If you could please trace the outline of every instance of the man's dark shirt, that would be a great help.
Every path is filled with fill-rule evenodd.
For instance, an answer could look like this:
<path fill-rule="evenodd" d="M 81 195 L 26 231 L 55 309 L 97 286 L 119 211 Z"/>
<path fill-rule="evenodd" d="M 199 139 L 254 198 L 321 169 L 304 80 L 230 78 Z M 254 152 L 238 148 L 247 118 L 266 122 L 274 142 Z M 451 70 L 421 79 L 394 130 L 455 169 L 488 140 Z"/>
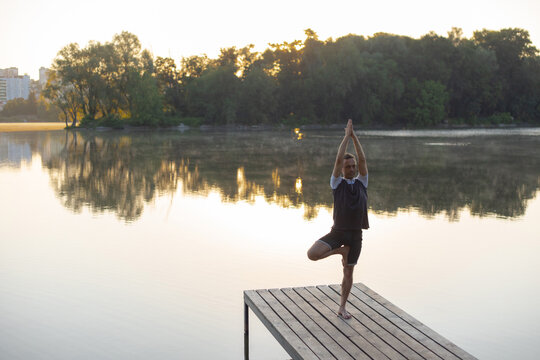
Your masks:
<path fill-rule="evenodd" d="M 363 176 L 359 175 L 351 180 L 347 180 L 342 177 L 334 178 L 332 175 L 331 182 L 331 186 L 333 190 L 334 203 L 333 214 L 334 224 L 332 229 L 349 231 L 354 230 L 369 229 L 369 224 L 367 210 L 367 190 L 368 176 Z"/>

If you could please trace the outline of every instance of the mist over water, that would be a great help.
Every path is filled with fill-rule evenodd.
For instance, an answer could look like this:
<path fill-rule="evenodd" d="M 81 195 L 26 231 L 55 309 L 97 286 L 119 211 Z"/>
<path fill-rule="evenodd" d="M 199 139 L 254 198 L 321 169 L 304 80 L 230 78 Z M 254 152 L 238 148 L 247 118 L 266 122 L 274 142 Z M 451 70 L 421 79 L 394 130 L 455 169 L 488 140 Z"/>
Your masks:
<path fill-rule="evenodd" d="M 3 220 L 0 230 L 0 356 L 12 359 L 139 358 L 238 358 L 242 356 L 242 289 L 340 283 L 341 277 L 337 259 L 309 263 L 304 252 L 331 227 L 332 200 L 329 179 L 342 131 L 220 132 L 171 131 L 75 132 L 0 133 L 0 215 Z M 479 358 L 511 358 L 532 359 L 539 356 L 535 341 L 540 335 L 540 314 L 533 303 L 540 294 L 540 282 L 534 275 L 540 272 L 540 229 L 536 222 L 540 213 L 540 129 L 496 129 L 444 131 L 358 131 L 368 160 L 370 222 L 355 278 L 376 290 L 391 301 Z M 260 359 L 286 358 L 284 351 L 252 316 L 252 357 Z"/>

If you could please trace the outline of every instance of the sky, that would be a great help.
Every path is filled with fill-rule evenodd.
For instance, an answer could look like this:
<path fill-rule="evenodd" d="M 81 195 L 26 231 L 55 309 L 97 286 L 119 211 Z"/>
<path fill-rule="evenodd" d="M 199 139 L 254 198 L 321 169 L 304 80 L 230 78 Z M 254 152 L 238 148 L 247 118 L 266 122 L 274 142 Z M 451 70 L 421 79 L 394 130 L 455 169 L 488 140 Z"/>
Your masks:
<path fill-rule="evenodd" d="M 0 0 L 0 68 L 19 67 L 19 74 L 27 74 L 37 80 L 40 66 L 49 67 L 59 50 L 73 41 L 84 47 L 91 40 L 103 42 L 111 41 L 114 35 L 125 30 L 137 35 L 143 47 L 150 50 L 154 56 L 171 57 L 178 63 L 183 56 L 206 54 L 216 58 L 221 48 L 254 44 L 257 51 L 265 50 L 269 44 L 305 39 L 304 30 L 310 28 L 318 34 L 320 39 L 337 38 L 349 34 L 371 36 L 379 31 L 418 38 L 432 30 L 443 37 L 454 27 L 462 28 L 465 37 L 470 38 L 475 30 L 497 30 L 510 27 L 518 27 L 529 31 L 533 44 L 540 49 L 540 0 L 458 0 L 445 2 L 429 0 L 395 0 L 363 1 L 337 0 L 333 2 L 314 0 L 277 0 L 273 1 L 229 0 L 170 1 L 166 0 L 141 1 L 95 0 L 91 2 L 67 0 Z"/>

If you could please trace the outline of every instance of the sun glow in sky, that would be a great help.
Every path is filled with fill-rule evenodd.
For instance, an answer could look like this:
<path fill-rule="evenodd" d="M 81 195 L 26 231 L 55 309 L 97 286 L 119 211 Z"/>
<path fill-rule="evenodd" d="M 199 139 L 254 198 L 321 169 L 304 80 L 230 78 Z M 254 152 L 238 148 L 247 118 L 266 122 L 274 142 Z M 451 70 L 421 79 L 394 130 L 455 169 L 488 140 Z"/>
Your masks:
<path fill-rule="evenodd" d="M 241 47 L 251 44 L 255 44 L 255 50 L 262 51 L 271 43 L 305 39 L 304 30 L 310 27 L 324 40 L 330 37 L 335 38 L 349 34 L 370 36 L 378 32 L 384 32 L 410 36 L 417 38 L 431 31 L 445 36 L 452 27 L 461 27 L 465 37 L 470 37 L 475 30 L 487 29 L 498 30 L 508 27 L 519 27 L 529 31 L 534 45 L 540 48 L 540 2 L 536 0 L 457 0 L 450 2 L 442 2 L 423 0 L 388 0 L 384 1 L 340 0 L 334 2 L 311 0 L 261 2 L 249 0 L 229 0 L 171 1 L 167 0 L 139 1 L 96 0 L 92 2 L 81 2 L 66 0 L 28 0 L 24 1 L 0 0 L 0 33 L 2 48 L 0 52 L 0 68 L 18 67 L 20 74 L 28 73 L 32 78 L 37 79 L 39 66 L 49 67 L 58 51 L 67 44 L 75 41 L 84 47 L 91 39 L 103 42 L 112 40 L 113 35 L 125 30 L 138 36 L 144 48 L 151 50 L 154 56 L 171 57 L 178 63 L 181 57 L 205 53 L 211 57 L 216 57 L 221 48 L 233 46 Z"/>

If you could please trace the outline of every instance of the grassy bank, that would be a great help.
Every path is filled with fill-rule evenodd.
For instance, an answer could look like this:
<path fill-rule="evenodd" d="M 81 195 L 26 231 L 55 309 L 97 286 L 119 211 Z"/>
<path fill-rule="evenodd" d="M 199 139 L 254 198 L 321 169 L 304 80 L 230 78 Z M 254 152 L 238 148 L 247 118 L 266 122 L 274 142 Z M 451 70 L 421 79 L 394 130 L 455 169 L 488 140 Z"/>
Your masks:
<path fill-rule="evenodd" d="M 0 122 L 0 132 L 9 132 L 32 131 L 37 131 L 56 130 L 60 130 L 65 128 L 65 124 L 62 122 L 36 122 L 20 123 L 16 122 L 10 123 L 4 123 Z"/>

